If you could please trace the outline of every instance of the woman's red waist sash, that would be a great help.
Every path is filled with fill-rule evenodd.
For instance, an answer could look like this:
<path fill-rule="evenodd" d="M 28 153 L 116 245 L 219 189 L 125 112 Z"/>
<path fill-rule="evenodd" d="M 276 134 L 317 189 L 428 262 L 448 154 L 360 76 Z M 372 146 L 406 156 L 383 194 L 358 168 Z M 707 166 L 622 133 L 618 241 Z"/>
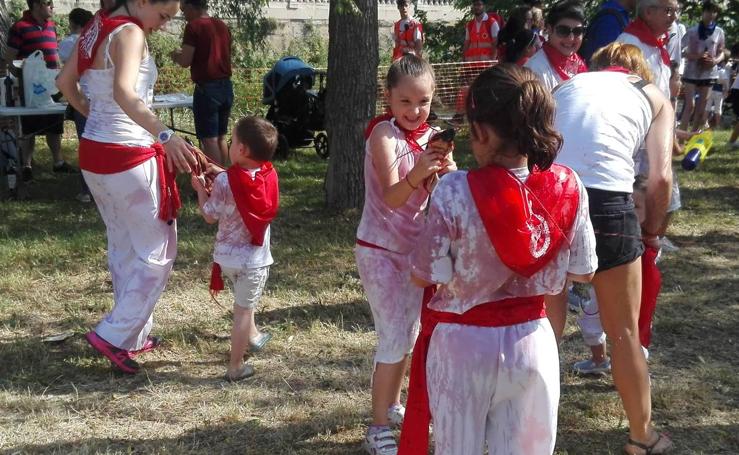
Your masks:
<path fill-rule="evenodd" d="M 159 218 L 169 222 L 176 217 L 181 204 L 178 188 L 175 179 L 175 173 L 167 170 L 165 162 L 165 150 L 161 144 L 155 143 L 150 146 L 128 146 L 120 144 L 98 142 L 83 138 L 79 142 L 79 160 L 80 168 L 89 172 L 100 174 L 112 174 L 127 171 L 154 157 L 156 158 L 160 195 Z"/>
<path fill-rule="evenodd" d="M 434 330 L 439 323 L 446 323 L 486 327 L 502 327 L 515 325 L 547 317 L 543 296 L 513 298 L 481 304 L 461 314 L 430 310 L 427 305 L 433 295 L 433 289 L 429 286 L 424 293 L 424 301 L 421 317 L 421 331 L 416 341 L 412 359 L 406 412 L 403 424 L 399 449 L 399 455 L 428 454 L 429 425 L 431 420 L 426 379 L 426 365 L 429 343 Z"/>

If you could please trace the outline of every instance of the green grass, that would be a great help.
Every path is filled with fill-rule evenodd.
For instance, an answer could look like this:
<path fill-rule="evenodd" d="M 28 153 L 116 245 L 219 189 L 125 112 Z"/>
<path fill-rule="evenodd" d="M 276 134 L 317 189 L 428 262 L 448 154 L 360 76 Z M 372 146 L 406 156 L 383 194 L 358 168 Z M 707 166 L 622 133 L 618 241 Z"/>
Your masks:
<path fill-rule="evenodd" d="M 273 227 L 273 251 L 276 261 L 256 320 L 276 335 L 268 350 L 251 359 L 259 374 L 249 382 L 233 385 L 221 381 L 229 347 L 230 315 L 209 300 L 207 285 L 215 227 L 202 223 L 189 196 L 179 220 L 179 252 L 173 276 L 157 308 L 155 331 L 167 339 L 163 349 L 144 356 L 144 372 L 133 377 L 119 375 L 89 349 L 82 336 L 113 303 L 106 260 L 104 227 L 94 207 L 75 202 L 77 177 L 51 175 L 47 149 L 37 151 L 37 182 L 29 187 L 28 201 L 0 201 L 0 453 L 168 453 L 341 454 L 360 453 L 359 444 L 368 420 L 370 374 L 374 339 L 371 317 L 355 267 L 352 249 L 359 211 L 337 213 L 322 209 L 325 165 L 311 150 L 298 151 L 289 160 L 276 163 L 281 178 L 282 210 Z M 684 209 L 677 214 L 669 234 L 682 250 L 665 256 L 661 264 L 664 275 L 663 293 L 657 309 L 651 364 L 655 424 L 672 434 L 679 454 L 739 454 L 739 285 L 739 194 L 737 154 L 723 148 L 727 133 L 717 134 L 717 147 L 697 172 L 680 172 Z M 563 374 L 557 454 L 619 454 L 626 436 L 626 420 L 610 378 L 592 379 Z M 587 353 L 572 318 L 561 350 L 565 368 Z M 71 331 L 75 335 L 58 345 L 41 342 L 44 336 Z M 471 163 L 463 139 L 457 146 L 462 163 Z M 73 161 L 75 141 L 65 141 L 65 155 Z M 227 307 L 232 297 L 226 291 L 219 299 Z"/>

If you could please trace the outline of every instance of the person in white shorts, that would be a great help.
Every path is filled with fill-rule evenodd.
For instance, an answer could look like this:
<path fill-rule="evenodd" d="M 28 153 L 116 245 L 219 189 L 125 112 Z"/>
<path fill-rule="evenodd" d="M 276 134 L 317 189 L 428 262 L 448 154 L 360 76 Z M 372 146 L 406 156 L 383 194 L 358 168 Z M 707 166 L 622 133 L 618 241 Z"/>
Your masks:
<path fill-rule="evenodd" d="M 726 58 L 719 65 L 717 81 L 712 87 L 706 108 L 707 115 L 714 114 L 710 117 L 709 124 L 712 127 L 721 127 L 721 118 L 723 114 L 723 106 L 724 100 L 728 97 L 730 90 L 730 70 L 726 66 Z"/>
<path fill-rule="evenodd" d="M 243 361 L 245 351 L 258 352 L 271 338 L 271 334 L 258 331 L 254 314 L 268 276 L 269 268 L 273 261 L 270 249 L 270 223 L 276 215 L 279 203 L 278 175 L 271 162 L 277 146 L 278 134 L 274 126 L 266 120 L 255 117 L 246 117 L 239 120 L 234 127 L 228 155 L 232 164 L 228 170 L 216 175 L 210 195 L 201 176 L 192 175 L 192 184 L 198 195 L 198 202 L 203 218 L 210 223 L 218 222 L 219 227 L 215 242 L 213 271 L 211 275 L 211 292 L 215 294 L 222 289 L 221 272 L 232 282 L 235 297 L 230 359 L 225 379 L 231 381 L 244 379 L 254 375 L 254 368 Z"/>

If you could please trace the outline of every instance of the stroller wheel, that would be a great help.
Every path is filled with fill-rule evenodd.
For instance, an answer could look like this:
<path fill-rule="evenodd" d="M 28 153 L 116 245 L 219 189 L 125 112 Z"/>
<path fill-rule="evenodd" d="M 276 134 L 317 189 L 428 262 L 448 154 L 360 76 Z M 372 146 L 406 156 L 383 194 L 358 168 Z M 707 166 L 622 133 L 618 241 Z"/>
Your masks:
<path fill-rule="evenodd" d="M 278 136 L 278 141 L 277 148 L 274 156 L 278 159 L 287 159 L 290 152 L 290 148 L 288 140 L 285 135 L 280 133 Z"/>
<path fill-rule="evenodd" d="M 328 138 L 326 132 L 319 132 L 314 139 L 314 147 L 316 152 L 319 157 L 326 160 L 329 156 Z"/>

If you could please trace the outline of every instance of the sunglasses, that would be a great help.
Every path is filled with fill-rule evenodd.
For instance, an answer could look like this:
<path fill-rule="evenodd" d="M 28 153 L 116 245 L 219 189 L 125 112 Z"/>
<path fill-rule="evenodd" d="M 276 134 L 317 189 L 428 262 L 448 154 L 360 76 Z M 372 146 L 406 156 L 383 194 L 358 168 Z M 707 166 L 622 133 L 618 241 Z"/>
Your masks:
<path fill-rule="evenodd" d="M 555 33 L 560 37 L 564 38 L 568 37 L 572 34 L 575 37 L 579 37 L 583 36 L 585 32 L 585 26 L 570 27 L 563 25 L 558 25 L 554 27 Z"/>
<path fill-rule="evenodd" d="M 674 16 L 680 15 L 681 9 L 678 7 L 665 7 L 657 5 L 654 5 L 649 8 L 661 10 L 663 11 L 665 15 L 671 16 L 672 15 L 676 15 Z"/>

